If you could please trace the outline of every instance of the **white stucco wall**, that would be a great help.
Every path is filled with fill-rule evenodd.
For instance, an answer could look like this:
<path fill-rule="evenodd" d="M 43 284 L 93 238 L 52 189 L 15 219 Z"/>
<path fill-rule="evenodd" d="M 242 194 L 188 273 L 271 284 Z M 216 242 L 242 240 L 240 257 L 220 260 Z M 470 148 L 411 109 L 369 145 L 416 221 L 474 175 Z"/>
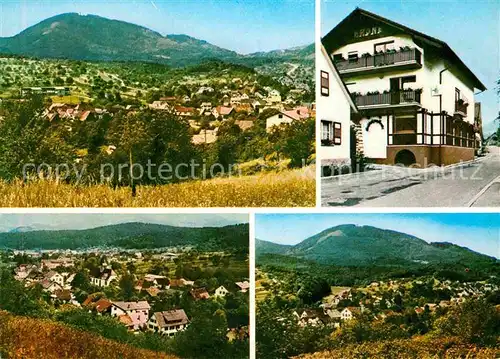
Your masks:
<path fill-rule="evenodd" d="M 387 147 L 387 115 L 382 117 L 372 117 L 369 119 L 364 118 L 359 122 L 362 128 L 364 156 L 371 158 L 386 158 L 387 156 L 386 145 Z M 372 120 L 380 120 L 383 126 L 383 129 L 379 123 L 372 123 L 367 132 L 366 128 L 367 126 Z"/>
<path fill-rule="evenodd" d="M 293 119 L 285 115 L 280 113 L 272 116 L 267 119 L 266 120 L 266 129 L 269 130 L 274 126 L 278 126 L 281 124 L 286 123 L 290 123 L 294 121 Z"/>
<path fill-rule="evenodd" d="M 329 162 L 333 160 L 336 162 L 350 161 L 350 120 L 351 110 L 350 105 L 342 88 L 342 84 L 338 82 L 326 57 L 321 51 L 321 55 L 317 57 L 317 63 L 316 80 L 319 85 L 321 83 L 321 71 L 325 71 L 329 73 L 329 96 L 325 96 L 321 95 L 320 86 L 318 88 L 316 99 L 317 105 L 317 120 L 321 125 L 321 121 L 340 122 L 342 127 L 341 138 L 341 145 L 327 146 L 321 145 L 318 153 L 320 161 Z"/>

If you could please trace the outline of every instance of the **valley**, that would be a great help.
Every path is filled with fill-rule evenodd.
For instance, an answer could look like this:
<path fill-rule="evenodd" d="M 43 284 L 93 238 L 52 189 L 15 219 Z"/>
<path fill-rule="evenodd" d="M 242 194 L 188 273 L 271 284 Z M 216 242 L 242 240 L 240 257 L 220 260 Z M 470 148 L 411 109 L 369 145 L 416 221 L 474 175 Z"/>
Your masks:
<path fill-rule="evenodd" d="M 234 358 L 248 358 L 249 290 L 248 223 L 222 227 L 181 227 L 140 222 L 131 222 L 80 230 L 34 230 L 29 227 L 18 227 L 8 232 L 0 233 L 0 356 L 15 357 L 10 353 L 21 353 L 25 356 L 35 357 L 43 353 L 44 357 L 115 358 L 119 356 L 125 358 L 212 358 L 218 354 Z M 40 336 L 34 337 L 25 330 L 40 325 Z M 20 340 L 25 337 L 32 340 Z"/>
<path fill-rule="evenodd" d="M 370 357 L 433 357 L 439 353 L 453 357 L 476 354 L 481 358 L 492 358 L 499 354 L 498 341 L 498 319 L 500 304 L 499 260 L 454 244 L 445 242 L 430 243 L 403 232 L 362 225 L 345 224 L 331 227 L 294 245 L 284 245 L 256 239 L 256 286 L 258 338 L 257 353 L 261 358 L 357 358 L 361 354 Z M 282 333 L 279 341 L 275 340 L 277 333 Z"/>
<path fill-rule="evenodd" d="M 213 185 L 222 192 L 237 191 L 240 201 L 230 206 L 308 206 L 315 186 L 312 178 L 304 177 L 305 186 L 293 180 L 282 180 L 278 177 L 295 178 L 298 170 L 312 169 L 315 160 L 314 131 L 315 112 L 314 93 L 314 45 L 242 56 L 186 35 L 163 35 L 136 25 L 91 15 L 62 14 L 33 26 L 13 37 L 0 39 L 0 139 L 0 179 L 11 193 L 18 190 L 15 180 L 22 180 L 33 185 L 34 195 L 20 194 L 15 199 L 3 196 L 0 201 L 6 207 L 13 200 L 29 206 L 45 201 L 43 185 L 38 186 L 36 181 L 85 186 L 97 194 L 100 185 L 112 186 L 111 202 L 113 206 L 125 206 L 120 189 L 129 187 L 127 202 L 136 202 L 142 206 L 158 206 L 172 189 L 168 186 L 176 184 L 195 189 L 178 201 L 170 202 L 173 207 L 186 207 L 201 189 L 198 183 L 222 177 L 228 187 L 220 188 L 220 181 Z M 252 188 L 253 178 L 245 187 L 245 176 L 257 175 L 266 192 L 274 191 L 280 181 L 283 193 L 271 201 Z M 90 202 L 70 202 L 72 186 L 57 188 L 64 193 L 61 206 L 106 206 L 105 200 L 90 197 Z M 156 194 L 143 204 L 136 199 L 138 192 L 150 192 L 146 186 L 153 186 Z M 225 206 L 228 199 L 215 197 L 197 204 Z M 287 201 L 285 192 L 295 192 L 294 200 Z"/>

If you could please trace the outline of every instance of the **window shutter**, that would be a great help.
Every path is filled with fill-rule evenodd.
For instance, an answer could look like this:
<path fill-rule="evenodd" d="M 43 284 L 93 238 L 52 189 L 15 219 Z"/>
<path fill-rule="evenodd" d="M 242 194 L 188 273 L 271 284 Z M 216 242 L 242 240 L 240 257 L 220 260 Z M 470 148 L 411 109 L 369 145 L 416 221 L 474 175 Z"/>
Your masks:
<path fill-rule="evenodd" d="M 341 123 L 337 122 L 334 122 L 333 125 L 333 134 L 334 144 L 337 145 L 341 145 L 341 139 L 342 127 Z"/>
<path fill-rule="evenodd" d="M 329 73 L 325 71 L 321 71 L 321 95 L 324 96 L 329 96 Z"/>

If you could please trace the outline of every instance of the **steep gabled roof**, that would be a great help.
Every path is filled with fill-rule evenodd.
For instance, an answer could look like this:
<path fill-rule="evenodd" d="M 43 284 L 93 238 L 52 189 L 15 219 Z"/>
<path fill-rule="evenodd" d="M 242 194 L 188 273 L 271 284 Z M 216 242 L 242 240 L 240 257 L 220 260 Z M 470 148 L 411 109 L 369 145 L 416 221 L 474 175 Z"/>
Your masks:
<path fill-rule="evenodd" d="M 415 39 L 420 40 L 421 42 L 437 49 L 450 58 L 453 63 L 456 63 L 457 67 L 464 72 L 472 81 L 474 87 L 482 91 L 486 90 L 485 86 L 463 62 L 449 46 L 448 44 L 443 41 L 420 32 L 388 19 L 360 8 L 356 8 L 326 35 L 324 36 L 322 40 L 325 47 L 329 53 L 342 45 L 342 37 L 338 36 L 338 31 L 342 28 L 354 18 L 359 16 L 363 16 L 379 22 L 384 23 L 392 28 L 411 35 Z"/>

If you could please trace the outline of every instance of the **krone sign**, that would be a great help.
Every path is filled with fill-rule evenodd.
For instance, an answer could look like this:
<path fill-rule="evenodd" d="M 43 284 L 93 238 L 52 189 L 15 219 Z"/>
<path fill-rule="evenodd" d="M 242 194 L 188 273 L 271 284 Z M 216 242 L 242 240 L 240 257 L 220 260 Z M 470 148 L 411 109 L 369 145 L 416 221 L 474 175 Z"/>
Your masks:
<path fill-rule="evenodd" d="M 359 38 L 377 35 L 380 34 L 381 34 L 382 30 L 381 27 L 371 27 L 373 28 L 368 28 L 360 29 L 359 31 L 355 31 L 354 34 L 354 38 Z"/>

